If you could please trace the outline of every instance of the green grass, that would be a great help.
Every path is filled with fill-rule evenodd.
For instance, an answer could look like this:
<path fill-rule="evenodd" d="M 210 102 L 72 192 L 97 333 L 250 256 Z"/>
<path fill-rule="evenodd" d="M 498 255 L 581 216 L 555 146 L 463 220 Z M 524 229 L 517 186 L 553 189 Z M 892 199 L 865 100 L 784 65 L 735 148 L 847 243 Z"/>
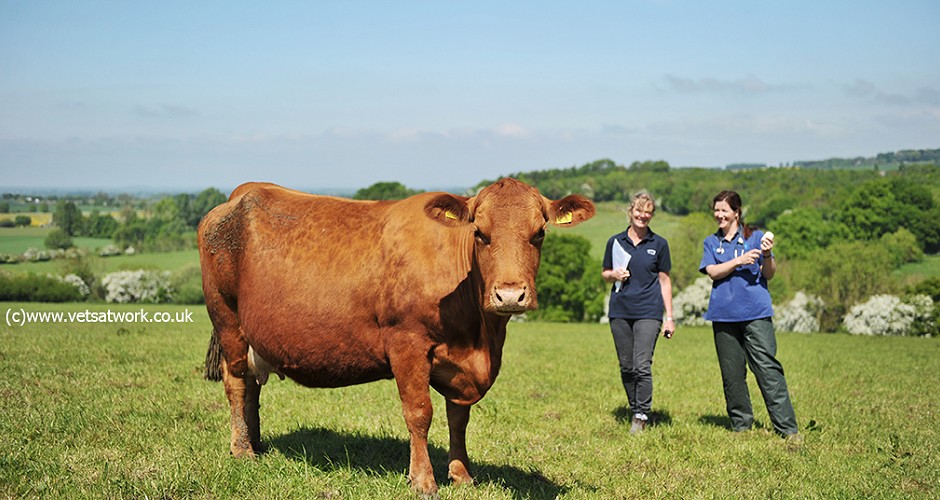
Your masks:
<path fill-rule="evenodd" d="M 435 414 L 430 436 L 432 457 L 443 498 L 581 498 L 932 497 L 940 490 L 940 442 L 936 388 L 940 386 L 940 344 L 937 339 L 780 334 L 777 339 L 806 444 L 794 451 L 770 431 L 766 412 L 752 382 L 758 429 L 739 435 L 728 431 L 711 335 L 707 329 L 681 329 L 675 339 L 659 343 L 654 365 L 656 424 L 642 435 L 630 436 L 627 410 L 611 340 L 606 325 L 511 324 L 500 380 L 472 412 L 468 445 L 478 484 L 471 488 L 453 487 L 446 479 L 447 432 L 442 399 L 434 395 Z M 270 381 L 262 391 L 262 437 L 270 449 L 256 460 L 234 460 L 228 454 L 228 411 L 221 385 L 201 380 L 202 362 L 210 327 L 204 309 L 193 306 L 194 324 L 34 324 L 23 327 L 0 325 L 0 431 L 6 440 L 0 454 L 0 497 L 50 497 L 392 498 L 411 495 L 404 477 L 408 462 L 407 436 L 394 383 L 387 381 L 340 389 L 305 389 L 289 381 Z M 12 310 L 139 310 L 141 306 L 6 304 L 0 304 L 0 315 Z M 144 306 L 149 311 L 179 312 L 182 306 Z"/>
<path fill-rule="evenodd" d="M 940 276 L 940 254 L 926 255 L 921 262 L 906 264 L 896 271 L 896 274 L 902 277 L 910 276 L 926 278 Z"/>

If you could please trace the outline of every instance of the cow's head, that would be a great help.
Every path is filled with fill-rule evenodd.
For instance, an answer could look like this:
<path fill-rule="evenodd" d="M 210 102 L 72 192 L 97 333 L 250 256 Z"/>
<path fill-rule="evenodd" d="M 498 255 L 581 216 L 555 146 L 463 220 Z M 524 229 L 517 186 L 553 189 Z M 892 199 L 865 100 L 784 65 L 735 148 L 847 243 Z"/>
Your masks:
<path fill-rule="evenodd" d="M 596 212 L 592 202 L 579 195 L 570 195 L 560 200 L 554 201 L 542 196 L 538 190 L 519 181 L 507 178 L 486 187 L 475 197 L 467 199 L 439 198 L 435 210 L 439 217 L 460 225 L 467 224 L 474 233 L 473 270 L 480 282 L 484 311 L 508 315 L 538 308 L 535 281 L 539 266 L 541 247 L 548 223 L 563 227 L 574 226 L 592 217 Z"/>

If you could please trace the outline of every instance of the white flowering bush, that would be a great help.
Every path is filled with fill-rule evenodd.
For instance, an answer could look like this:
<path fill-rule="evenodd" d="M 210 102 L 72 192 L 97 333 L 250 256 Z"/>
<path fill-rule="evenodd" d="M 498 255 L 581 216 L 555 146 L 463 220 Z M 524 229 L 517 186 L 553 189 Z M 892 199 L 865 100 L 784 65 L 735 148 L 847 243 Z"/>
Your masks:
<path fill-rule="evenodd" d="M 47 261 L 51 260 L 51 257 L 48 251 L 35 248 L 28 248 L 26 252 L 24 252 L 23 256 L 23 260 L 32 262 Z"/>
<path fill-rule="evenodd" d="M 168 272 L 160 272 L 141 270 L 134 271 L 121 271 L 107 274 L 102 280 L 102 285 L 106 292 L 105 301 L 110 302 L 126 303 L 133 302 L 161 303 L 168 302 L 172 299 L 172 290 L 170 284 Z"/>
<path fill-rule="evenodd" d="M 816 296 L 801 292 L 796 293 L 793 299 L 785 304 L 775 307 L 774 318 L 775 327 L 779 330 L 800 333 L 811 333 L 821 331 L 818 319 L 818 313 L 822 310 L 824 303 L 822 299 Z"/>
<path fill-rule="evenodd" d="M 75 287 L 79 292 L 83 298 L 88 296 L 91 291 L 89 287 L 82 278 L 75 274 L 68 274 L 63 277 L 55 276 L 60 281 L 69 284 Z"/>
<path fill-rule="evenodd" d="M 99 255 L 103 257 L 107 257 L 120 255 L 123 253 L 120 248 L 113 244 L 109 244 L 99 250 Z"/>
<path fill-rule="evenodd" d="M 931 321 L 933 302 L 929 296 L 923 295 L 915 295 L 903 301 L 898 297 L 891 295 L 876 295 L 871 297 L 864 303 L 854 305 L 844 319 L 843 325 L 849 333 L 857 335 L 882 335 L 889 336 L 916 335 L 924 322 Z"/>
<path fill-rule="evenodd" d="M 689 326 L 703 326 L 709 323 L 703 318 L 704 314 L 707 310 L 712 286 L 712 280 L 707 276 L 702 276 L 674 296 L 673 301 L 673 308 L 674 318 L 677 324 Z"/>

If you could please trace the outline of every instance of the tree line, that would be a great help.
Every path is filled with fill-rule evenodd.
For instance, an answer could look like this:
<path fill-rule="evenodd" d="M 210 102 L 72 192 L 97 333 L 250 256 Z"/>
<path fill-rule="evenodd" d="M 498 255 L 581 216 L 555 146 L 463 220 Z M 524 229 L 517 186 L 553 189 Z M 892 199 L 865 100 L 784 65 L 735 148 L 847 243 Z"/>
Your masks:
<path fill-rule="evenodd" d="M 215 188 L 208 188 L 197 194 L 183 193 L 162 198 L 152 205 L 141 210 L 129 203 L 122 207 L 117 218 L 112 215 L 94 210 L 86 217 L 73 201 L 63 200 L 58 202 L 53 213 L 52 221 L 56 228 L 47 235 L 46 246 L 50 248 L 67 248 L 72 246 L 72 237 L 81 236 L 112 239 L 121 248 L 133 247 L 137 250 L 152 251 L 169 251 L 195 247 L 195 230 L 203 216 L 217 205 L 227 200 L 227 196 Z"/>

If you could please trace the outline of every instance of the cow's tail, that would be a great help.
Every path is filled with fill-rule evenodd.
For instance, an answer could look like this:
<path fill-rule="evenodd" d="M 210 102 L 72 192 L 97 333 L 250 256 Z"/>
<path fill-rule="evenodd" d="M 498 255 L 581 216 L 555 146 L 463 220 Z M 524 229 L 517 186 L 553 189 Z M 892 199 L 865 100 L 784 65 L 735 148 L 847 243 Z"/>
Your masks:
<path fill-rule="evenodd" d="M 222 376 L 221 364 L 223 361 L 222 347 L 217 334 L 213 331 L 207 351 L 205 362 L 204 379 L 212 381 L 222 381 Z"/>

